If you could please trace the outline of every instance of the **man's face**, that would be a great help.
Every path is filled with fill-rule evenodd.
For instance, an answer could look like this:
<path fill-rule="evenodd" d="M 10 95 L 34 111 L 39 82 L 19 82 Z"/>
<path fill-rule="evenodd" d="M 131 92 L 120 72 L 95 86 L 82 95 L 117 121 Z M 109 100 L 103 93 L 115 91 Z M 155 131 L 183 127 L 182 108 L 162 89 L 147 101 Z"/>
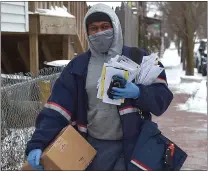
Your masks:
<path fill-rule="evenodd" d="M 100 32 L 113 28 L 112 27 L 110 22 L 102 21 L 100 22 L 95 22 L 91 24 L 88 25 L 88 35 L 90 35 Z"/>

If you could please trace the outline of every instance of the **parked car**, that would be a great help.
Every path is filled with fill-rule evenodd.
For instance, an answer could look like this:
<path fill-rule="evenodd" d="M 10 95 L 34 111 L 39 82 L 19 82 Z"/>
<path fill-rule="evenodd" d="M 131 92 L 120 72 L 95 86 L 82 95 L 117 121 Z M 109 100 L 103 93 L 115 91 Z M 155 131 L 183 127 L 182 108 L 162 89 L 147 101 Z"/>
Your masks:
<path fill-rule="evenodd" d="M 202 73 L 202 65 L 204 61 L 205 63 L 205 61 L 207 57 L 206 58 L 207 53 L 206 55 L 207 51 L 206 53 L 207 45 L 207 41 L 203 40 L 201 40 L 200 43 L 200 45 L 196 53 L 196 67 L 198 71 L 198 73 Z"/>
<path fill-rule="evenodd" d="M 201 68 L 202 76 L 206 76 L 207 74 L 207 49 L 203 52 L 202 57 L 202 63 Z"/>
<path fill-rule="evenodd" d="M 197 57 L 199 56 L 199 52 L 198 49 L 199 51 L 200 42 L 196 42 L 194 46 L 194 66 L 196 69 L 198 64 L 198 60 Z"/>

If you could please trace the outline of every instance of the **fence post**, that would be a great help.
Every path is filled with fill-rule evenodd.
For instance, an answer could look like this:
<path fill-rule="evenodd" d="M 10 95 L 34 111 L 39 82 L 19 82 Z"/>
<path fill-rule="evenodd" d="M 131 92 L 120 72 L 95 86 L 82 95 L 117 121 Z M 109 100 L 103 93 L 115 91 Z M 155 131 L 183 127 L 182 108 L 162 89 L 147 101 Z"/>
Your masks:
<path fill-rule="evenodd" d="M 39 16 L 35 14 L 31 14 L 33 15 L 30 15 L 29 24 L 29 40 L 30 56 L 30 72 L 34 75 L 38 74 L 39 68 L 39 57 L 38 40 L 38 29 L 39 25 L 38 24 L 38 20 Z"/>

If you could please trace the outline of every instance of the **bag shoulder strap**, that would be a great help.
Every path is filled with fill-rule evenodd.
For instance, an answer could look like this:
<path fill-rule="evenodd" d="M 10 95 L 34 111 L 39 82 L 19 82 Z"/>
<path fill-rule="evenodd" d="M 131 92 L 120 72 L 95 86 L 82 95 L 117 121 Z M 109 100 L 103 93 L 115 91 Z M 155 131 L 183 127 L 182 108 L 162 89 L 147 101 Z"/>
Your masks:
<path fill-rule="evenodd" d="M 132 47 L 130 50 L 130 59 L 139 65 L 140 65 L 143 59 L 143 55 L 144 56 L 146 55 L 145 51 L 144 51 L 141 49 L 136 47 Z M 142 120 L 145 120 L 146 118 L 141 110 L 140 111 L 140 108 L 138 112 Z"/>
<path fill-rule="evenodd" d="M 132 47 L 130 51 L 130 56 L 131 60 L 132 60 L 136 63 L 140 65 L 142 61 L 144 54 L 142 50 L 136 47 Z"/>

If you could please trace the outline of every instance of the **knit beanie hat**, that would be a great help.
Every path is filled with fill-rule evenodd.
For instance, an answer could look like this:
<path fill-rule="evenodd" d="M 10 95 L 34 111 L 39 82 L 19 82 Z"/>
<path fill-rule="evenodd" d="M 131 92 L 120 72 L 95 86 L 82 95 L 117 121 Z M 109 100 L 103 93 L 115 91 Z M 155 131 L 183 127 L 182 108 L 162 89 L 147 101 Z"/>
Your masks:
<path fill-rule="evenodd" d="M 94 22 L 99 22 L 103 21 L 110 22 L 111 23 L 111 27 L 112 26 L 112 22 L 109 16 L 106 14 L 102 12 L 96 12 L 91 14 L 87 17 L 86 21 L 86 25 L 88 28 L 88 25 L 93 23 Z"/>

